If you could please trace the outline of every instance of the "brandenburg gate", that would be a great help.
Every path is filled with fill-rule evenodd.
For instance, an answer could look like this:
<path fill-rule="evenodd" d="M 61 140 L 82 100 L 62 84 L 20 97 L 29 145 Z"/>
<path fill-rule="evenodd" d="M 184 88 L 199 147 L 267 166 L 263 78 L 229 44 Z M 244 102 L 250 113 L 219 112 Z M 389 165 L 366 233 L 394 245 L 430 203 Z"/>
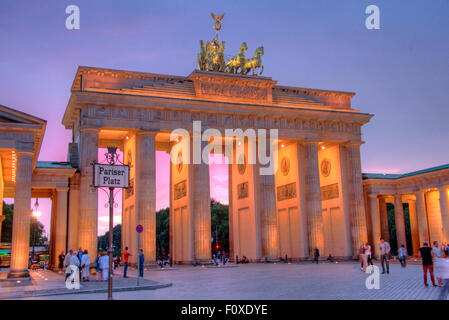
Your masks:
<path fill-rule="evenodd" d="M 224 134 L 225 129 L 278 129 L 278 171 L 271 175 L 259 175 L 259 163 L 247 164 L 247 158 L 250 145 L 245 138 L 245 162 L 229 164 L 230 239 L 231 256 L 246 256 L 251 261 L 273 260 L 286 256 L 298 260 L 310 257 L 314 248 L 319 248 L 321 252 L 331 252 L 336 257 L 355 258 L 359 245 L 367 239 L 366 221 L 360 159 L 361 127 L 373 116 L 351 108 L 353 93 L 280 86 L 269 77 L 196 70 L 186 77 L 85 67 L 80 67 L 75 76 L 68 105 L 62 121 L 65 127 L 73 131 L 72 158 L 79 159 L 79 188 L 74 189 L 72 202 L 80 205 L 69 208 L 68 247 L 82 247 L 96 253 L 97 216 L 98 194 L 92 187 L 92 162 L 102 160 L 97 158 L 97 148 L 116 146 L 123 152 L 125 165 L 129 163 L 131 187 L 123 192 L 122 243 L 134 252 L 136 248 L 135 225 L 144 225 L 143 246 L 146 259 L 152 261 L 156 259 L 155 207 L 156 203 L 156 150 L 170 151 L 175 141 L 170 141 L 170 132 L 180 128 L 192 132 L 193 121 L 201 121 L 202 129 L 213 128 Z M 211 246 L 209 169 L 207 164 L 170 164 L 170 250 L 175 263 L 187 263 L 211 259 Z"/>
<path fill-rule="evenodd" d="M 130 165 L 130 187 L 122 192 L 122 248 L 128 246 L 131 252 L 137 252 L 136 225 L 141 224 L 144 229 L 141 244 L 147 264 L 156 263 L 156 150 L 170 153 L 170 197 L 169 230 L 170 252 L 174 263 L 183 264 L 207 262 L 211 257 L 211 230 L 210 191 L 208 153 L 222 153 L 229 163 L 229 226 L 230 258 L 246 256 L 250 262 L 275 261 L 286 256 L 293 261 L 310 259 L 317 247 L 324 258 L 331 254 L 336 258 L 346 259 L 357 258 L 360 245 L 368 240 L 375 249 L 380 236 L 388 240 L 392 227 L 386 216 L 386 203 L 394 202 L 397 245 L 407 243 L 403 203 L 409 203 L 409 216 L 414 254 L 422 241 L 449 241 L 449 165 L 402 175 L 365 174 L 362 178 L 360 150 L 362 144 L 361 127 L 371 119 L 371 114 L 361 112 L 350 104 L 355 93 L 278 85 L 274 79 L 262 75 L 264 47 L 257 47 L 252 58 L 246 58 L 247 43 L 243 42 L 236 56 L 225 62 L 225 43 L 217 41 L 221 18 L 213 15 L 217 36 L 210 42 L 201 42 L 197 69 L 187 76 L 177 76 L 89 67 L 78 67 L 71 89 L 71 95 L 62 120 L 64 127 L 72 132 L 72 142 L 68 145 L 68 162 L 47 162 L 37 161 L 46 125 L 46 121 L 0 105 L 0 197 L 14 197 L 12 249 L 10 277 L 26 277 L 28 265 L 30 206 L 31 197 L 47 197 L 52 199 L 50 250 L 50 268 L 55 268 L 59 252 L 79 248 L 88 249 L 93 260 L 97 252 L 98 192 L 92 185 L 92 163 L 102 161 L 98 156 L 98 149 L 113 146 L 122 150 L 124 164 Z M 267 165 L 272 168 L 271 174 L 266 173 Z M 132 255 L 130 262 L 136 262 L 136 255 Z"/>

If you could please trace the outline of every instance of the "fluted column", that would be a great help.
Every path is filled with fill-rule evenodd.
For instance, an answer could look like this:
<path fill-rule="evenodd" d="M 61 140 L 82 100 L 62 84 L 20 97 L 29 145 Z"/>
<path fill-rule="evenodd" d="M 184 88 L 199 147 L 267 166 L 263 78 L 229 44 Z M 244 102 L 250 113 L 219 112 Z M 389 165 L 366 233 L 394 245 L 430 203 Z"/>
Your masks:
<path fill-rule="evenodd" d="M 277 220 L 276 210 L 275 187 L 275 175 L 260 175 L 257 171 L 255 174 L 259 175 L 259 193 L 260 191 L 259 203 L 261 228 L 262 252 L 263 256 L 270 260 L 279 259 L 279 240 Z"/>
<path fill-rule="evenodd" d="M 381 237 L 381 223 L 380 218 L 379 207 L 378 203 L 379 203 L 378 195 L 376 194 L 368 194 L 369 199 L 370 213 L 372 228 L 372 232 L 373 244 L 372 242 L 373 253 L 377 256 L 379 255 L 377 243 L 378 243 Z"/>
<path fill-rule="evenodd" d="M 310 256 L 313 256 L 313 249 L 318 248 L 322 254 L 324 251 L 324 245 L 323 222 L 321 202 L 320 180 L 319 176 L 318 153 L 318 144 L 315 142 L 306 142 L 304 146 L 306 165 L 305 163 L 306 171 L 306 205 L 308 221 L 309 241 L 309 252 Z"/>
<path fill-rule="evenodd" d="M 381 236 L 385 241 L 389 242 L 390 240 L 389 226 L 388 221 L 388 217 L 386 203 L 386 198 L 382 195 L 379 199 L 379 204 L 381 224 Z"/>
<path fill-rule="evenodd" d="M 74 250 L 78 248 L 79 217 L 80 213 L 79 211 L 80 203 L 80 173 L 76 173 L 70 180 L 69 200 L 68 231 L 68 237 L 67 250 L 73 249 Z"/>
<path fill-rule="evenodd" d="M 55 233 L 54 240 L 54 253 L 52 257 L 51 256 L 52 262 L 51 264 L 53 268 L 57 268 L 58 264 L 58 257 L 62 250 L 66 253 L 67 229 L 67 196 L 68 188 L 57 188 L 55 198 L 56 208 L 54 212 L 56 216 L 55 219 L 55 229 L 50 231 Z"/>
<path fill-rule="evenodd" d="M 417 256 L 419 252 L 420 245 L 419 232 L 419 226 L 416 209 L 416 201 L 411 199 L 408 200 L 409 210 L 410 223 L 411 231 L 412 243 L 413 251 L 413 255 Z"/>
<path fill-rule="evenodd" d="M 142 224 L 143 228 L 141 243 L 141 248 L 143 249 L 145 260 L 145 264 L 154 263 L 156 260 L 156 186 L 156 162 L 155 133 L 149 132 L 140 132 L 137 134 L 136 161 L 135 192 L 136 196 L 135 200 L 137 209 L 136 213 L 139 224 Z"/>
<path fill-rule="evenodd" d="M 13 224 L 11 250 L 11 260 L 10 269 L 8 273 L 8 278 L 29 277 L 28 267 L 30 232 L 31 200 L 31 188 L 32 172 L 33 156 L 32 152 L 25 152 L 17 151 L 17 168 L 14 199 Z"/>
<path fill-rule="evenodd" d="M 211 222 L 210 199 L 209 165 L 202 162 L 199 164 L 191 164 L 193 172 L 193 209 L 191 212 L 194 220 L 194 248 L 195 260 L 199 261 L 210 260 L 211 256 Z"/>
<path fill-rule="evenodd" d="M 397 241 L 397 245 L 398 249 L 401 245 L 404 245 L 406 249 L 407 247 L 406 236 L 405 227 L 404 216 L 402 198 L 401 194 L 395 194 L 394 199 L 395 220 L 396 230 Z"/>
<path fill-rule="evenodd" d="M 360 150 L 360 144 L 350 144 L 347 146 L 348 154 L 348 159 L 350 183 L 349 182 L 350 192 L 350 202 L 351 224 L 352 244 L 353 254 L 354 258 L 358 255 L 358 251 L 361 244 L 367 241 L 367 228 L 365 212 L 363 191 L 361 167 Z"/>
<path fill-rule="evenodd" d="M 93 171 L 92 162 L 97 161 L 98 157 L 98 130 L 94 129 L 82 129 L 80 133 L 80 164 L 81 168 L 80 187 L 80 208 L 78 245 L 83 249 L 88 249 L 91 258 L 91 262 L 93 262 L 97 254 L 97 237 L 98 215 L 98 195 L 97 190 L 91 187 L 93 180 Z"/>
<path fill-rule="evenodd" d="M 418 223 L 419 230 L 420 246 L 422 246 L 424 241 L 425 242 L 429 242 L 429 232 L 428 225 L 426 208 L 425 201 L 425 192 L 424 190 L 420 190 L 416 192 L 415 191 L 416 201 L 416 208 Z"/>
<path fill-rule="evenodd" d="M 443 186 L 439 188 L 440 204 L 441 217 L 442 217 L 443 240 L 446 244 L 447 243 L 449 239 L 449 213 L 448 192 L 448 188 L 447 186 Z"/>

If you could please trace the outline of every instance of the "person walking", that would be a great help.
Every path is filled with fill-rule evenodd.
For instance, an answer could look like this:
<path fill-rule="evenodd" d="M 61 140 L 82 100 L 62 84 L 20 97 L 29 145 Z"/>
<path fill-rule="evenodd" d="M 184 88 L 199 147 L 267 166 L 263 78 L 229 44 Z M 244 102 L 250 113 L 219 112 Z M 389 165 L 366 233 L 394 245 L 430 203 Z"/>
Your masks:
<path fill-rule="evenodd" d="M 432 249 L 428 246 L 428 242 L 424 242 L 422 247 L 419 250 L 419 254 L 422 258 L 423 274 L 424 280 L 424 284 L 427 288 L 428 287 L 427 278 L 427 271 L 429 271 L 431 279 L 433 286 L 437 286 L 435 282 L 433 270 L 432 251 Z"/>
<path fill-rule="evenodd" d="M 124 265 L 124 270 L 123 277 L 126 278 L 127 278 L 127 273 L 129 262 L 129 256 L 131 256 L 131 255 L 128 251 L 128 247 L 125 247 L 125 249 L 122 253 L 122 257 Z"/>
<path fill-rule="evenodd" d="M 65 279 L 66 281 L 75 270 L 73 270 L 73 267 L 79 267 L 79 261 L 77 257 L 74 253 L 72 249 L 70 249 L 68 254 L 65 257 L 64 261 L 64 265 L 66 269 L 66 274 Z M 70 269 L 69 266 L 72 266 Z"/>
<path fill-rule="evenodd" d="M 403 243 L 400 248 L 398 250 L 398 258 L 400 262 L 402 267 L 405 268 L 406 266 L 406 258 L 407 252 L 405 247 Z"/>
<path fill-rule="evenodd" d="M 445 257 L 441 258 L 442 260 L 442 267 L 441 271 L 440 276 L 443 280 L 443 286 L 442 286 L 439 298 L 441 300 L 446 300 L 448 296 L 449 292 L 449 258 L 446 254 Z"/>
<path fill-rule="evenodd" d="M 139 276 L 142 277 L 143 277 L 144 271 L 144 256 L 143 249 L 140 249 L 139 256 Z"/>
<path fill-rule="evenodd" d="M 101 258 L 101 254 L 99 253 L 98 252 L 95 262 L 96 277 L 96 281 L 100 281 L 101 279 L 101 275 L 102 269 L 101 271 L 99 259 Z"/>
<path fill-rule="evenodd" d="M 443 262 L 444 255 L 442 251 L 439 247 L 439 245 L 438 241 L 434 241 L 433 244 L 432 251 L 432 255 L 434 262 L 434 274 L 437 279 L 438 285 L 439 286 L 441 287 L 443 285 L 442 274 L 444 271 L 444 260 Z"/>
<path fill-rule="evenodd" d="M 64 251 L 61 251 L 61 253 L 58 257 L 58 262 L 59 260 L 58 267 L 58 272 L 61 273 L 63 272 L 65 256 Z"/>
<path fill-rule="evenodd" d="M 100 267 L 102 271 L 102 280 L 104 281 L 108 280 L 109 270 L 109 256 L 103 252 L 102 251 L 100 259 L 99 260 Z"/>
<path fill-rule="evenodd" d="M 81 263 L 82 273 L 82 280 L 85 281 L 89 281 L 90 271 L 90 255 L 88 254 L 88 250 L 86 249 L 83 254 L 82 257 Z"/>
<path fill-rule="evenodd" d="M 389 259 L 391 248 L 389 243 L 387 242 L 382 238 L 380 240 L 379 246 L 378 244 L 380 256 L 382 269 L 382 274 L 385 274 L 385 264 L 386 266 L 386 273 L 389 274 Z"/>
<path fill-rule="evenodd" d="M 319 261 L 320 253 L 318 248 L 315 248 L 314 251 L 314 258 L 312 262 L 315 262 L 315 260 L 318 265 Z"/>
<path fill-rule="evenodd" d="M 367 241 L 364 245 L 363 249 L 364 251 L 362 257 L 363 261 L 363 265 L 362 269 L 365 273 L 368 266 L 370 260 L 371 254 L 371 247 Z"/>

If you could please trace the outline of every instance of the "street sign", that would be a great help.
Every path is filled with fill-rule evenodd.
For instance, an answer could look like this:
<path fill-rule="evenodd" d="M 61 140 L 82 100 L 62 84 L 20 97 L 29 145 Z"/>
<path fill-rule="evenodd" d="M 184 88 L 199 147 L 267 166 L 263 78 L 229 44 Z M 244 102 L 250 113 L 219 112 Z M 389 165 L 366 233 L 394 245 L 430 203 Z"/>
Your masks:
<path fill-rule="evenodd" d="M 129 166 L 125 165 L 118 165 L 100 164 L 96 163 L 94 166 L 94 186 L 96 187 L 129 188 Z"/>
<path fill-rule="evenodd" d="M 137 224 L 136 230 L 139 234 L 140 233 L 143 231 L 143 226 L 139 224 L 138 226 Z"/>

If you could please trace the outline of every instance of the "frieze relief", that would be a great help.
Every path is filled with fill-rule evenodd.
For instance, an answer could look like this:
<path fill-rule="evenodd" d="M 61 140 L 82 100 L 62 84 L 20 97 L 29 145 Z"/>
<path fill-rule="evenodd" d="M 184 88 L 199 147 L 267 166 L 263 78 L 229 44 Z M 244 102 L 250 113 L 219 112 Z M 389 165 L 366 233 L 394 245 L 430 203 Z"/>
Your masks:
<path fill-rule="evenodd" d="M 290 117 L 277 117 L 246 115 L 242 115 L 199 112 L 186 112 L 174 110 L 159 110 L 140 108 L 127 108 L 110 106 L 88 106 L 87 112 L 90 117 L 120 119 L 140 120 L 145 121 L 149 120 L 158 121 L 176 121 L 181 122 L 202 121 L 202 125 L 207 126 L 221 126 L 225 128 L 229 128 L 238 127 L 243 128 L 247 127 L 264 128 L 271 128 L 328 132 L 347 133 L 360 135 L 360 124 L 353 122 L 348 122 L 329 120 L 305 119 Z"/>
<path fill-rule="evenodd" d="M 180 182 L 175 184 L 174 187 L 174 200 L 178 200 L 186 196 L 187 191 L 186 186 L 186 180 L 184 180 Z"/>
<path fill-rule="evenodd" d="M 237 184 L 237 191 L 238 199 L 243 199 L 248 197 L 248 182 L 242 182 L 244 183 Z"/>
<path fill-rule="evenodd" d="M 321 187 L 321 199 L 322 201 L 335 199 L 338 198 L 339 198 L 339 192 L 338 183 L 333 184 L 324 186 Z"/>
<path fill-rule="evenodd" d="M 234 99 L 239 98 L 265 100 L 267 99 L 267 89 L 259 87 L 251 86 L 242 86 L 237 84 L 206 82 L 201 81 L 198 85 L 199 95 L 214 96 L 218 96 L 230 98 Z"/>
<path fill-rule="evenodd" d="M 290 199 L 296 198 L 296 182 L 294 182 L 282 186 L 278 186 L 277 189 L 277 199 L 278 201 L 282 201 Z"/>

